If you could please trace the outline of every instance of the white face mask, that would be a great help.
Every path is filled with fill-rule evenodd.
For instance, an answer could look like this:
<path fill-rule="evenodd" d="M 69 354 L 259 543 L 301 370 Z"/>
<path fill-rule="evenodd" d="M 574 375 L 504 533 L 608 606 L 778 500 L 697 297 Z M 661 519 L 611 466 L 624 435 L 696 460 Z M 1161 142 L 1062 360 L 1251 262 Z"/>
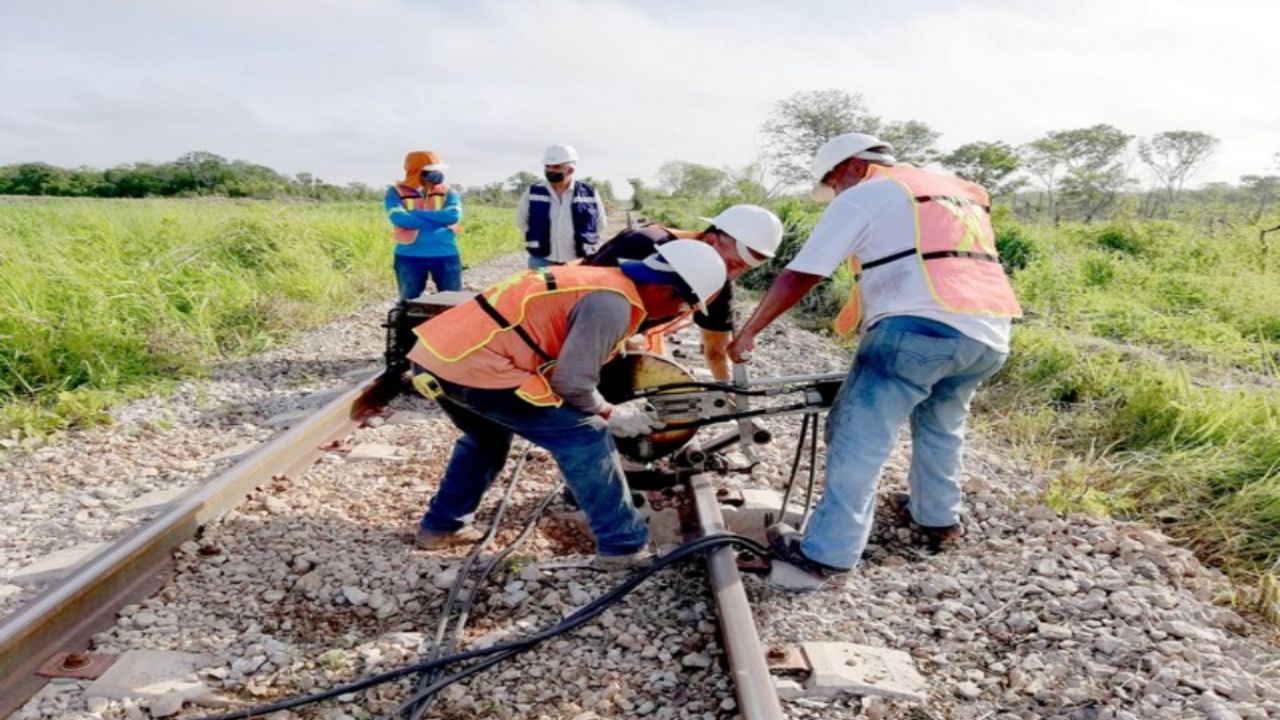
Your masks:
<path fill-rule="evenodd" d="M 815 201 L 821 203 L 827 203 L 833 200 L 836 196 L 835 190 L 830 186 L 823 183 L 814 186 L 811 191 L 811 198 Z"/>

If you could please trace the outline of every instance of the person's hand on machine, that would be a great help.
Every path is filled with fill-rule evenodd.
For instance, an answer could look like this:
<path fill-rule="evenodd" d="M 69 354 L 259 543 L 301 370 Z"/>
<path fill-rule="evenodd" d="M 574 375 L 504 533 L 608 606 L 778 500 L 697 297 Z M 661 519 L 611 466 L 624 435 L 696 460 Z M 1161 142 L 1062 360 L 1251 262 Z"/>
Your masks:
<path fill-rule="evenodd" d="M 610 433 L 618 437 L 635 437 L 647 434 L 661 427 L 664 423 L 654 415 L 655 409 L 644 398 L 638 398 L 619 404 L 610 406 L 601 414 L 607 422 L 607 427 Z"/>

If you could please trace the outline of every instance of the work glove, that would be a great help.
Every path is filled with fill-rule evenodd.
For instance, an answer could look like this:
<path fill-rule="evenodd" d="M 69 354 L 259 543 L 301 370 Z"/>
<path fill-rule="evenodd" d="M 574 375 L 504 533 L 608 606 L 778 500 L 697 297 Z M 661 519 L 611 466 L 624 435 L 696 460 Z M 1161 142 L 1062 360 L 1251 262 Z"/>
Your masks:
<path fill-rule="evenodd" d="M 640 398 L 613 406 L 607 420 L 607 427 L 610 433 L 618 437 L 634 437 L 648 434 L 664 424 L 653 415 L 654 410 L 645 399 Z"/>

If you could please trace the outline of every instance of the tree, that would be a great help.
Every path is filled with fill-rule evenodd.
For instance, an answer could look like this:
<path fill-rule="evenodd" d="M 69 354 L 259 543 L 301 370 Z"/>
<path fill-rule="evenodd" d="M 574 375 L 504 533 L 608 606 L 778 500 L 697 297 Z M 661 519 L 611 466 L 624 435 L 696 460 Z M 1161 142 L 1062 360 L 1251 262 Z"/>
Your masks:
<path fill-rule="evenodd" d="M 1020 149 L 1021 163 L 1040 183 L 1044 190 L 1047 203 L 1046 212 L 1055 225 L 1059 222 L 1060 216 L 1057 200 L 1057 193 L 1066 161 L 1066 146 L 1051 134 L 1027 144 Z"/>
<path fill-rule="evenodd" d="M 537 183 L 541 178 L 535 174 L 525 171 L 520 171 L 508 177 L 506 184 L 508 191 L 515 197 L 519 198 L 530 187 Z"/>
<path fill-rule="evenodd" d="M 932 161 L 939 154 L 933 146 L 942 134 L 923 122 L 914 120 L 883 123 L 877 121 L 868 125 L 868 129 L 864 131 L 875 135 L 893 146 L 896 159 L 900 161 L 919 165 Z"/>
<path fill-rule="evenodd" d="M 727 182 L 729 175 L 725 170 L 686 161 L 668 161 L 659 168 L 657 176 L 659 184 L 672 196 L 688 198 L 707 198 L 717 196 Z"/>
<path fill-rule="evenodd" d="M 819 147 L 827 140 L 837 135 L 855 131 L 870 132 L 870 128 L 879 129 L 880 120 L 868 113 L 861 96 L 836 89 L 798 92 L 777 103 L 773 115 L 761 126 L 766 138 L 768 160 L 773 162 L 772 172 L 788 185 L 811 181 L 809 163 Z"/>
<path fill-rule="evenodd" d="M 1249 210 L 1246 217 L 1251 224 L 1258 223 L 1280 196 L 1280 176 L 1272 175 L 1247 175 L 1240 178 L 1245 197 L 1249 203 Z"/>
<path fill-rule="evenodd" d="M 1015 192 L 1024 182 L 1019 179 L 1008 179 L 1021 167 L 1018 155 L 1009 144 L 998 142 L 974 142 L 962 145 L 940 159 L 941 163 L 961 177 L 983 186 L 993 197 Z"/>
<path fill-rule="evenodd" d="M 1125 165 L 1124 152 L 1133 137 L 1109 125 L 1101 124 L 1092 127 L 1052 132 L 1046 137 L 1059 152 L 1065 171 L 1061 190 L 1062 198 L 1074 204 L 1085 222 L 1090 222 L 1114 202 L 1119 193 L 1132 183 Z"/>
<path fill-rule="evenodd" d="M 1144 140 L 1139 144 L 1139 157 L 1151 170 L 1165 190 L 1166 214 L 1176 200 L 1189 176 L 1214 152 L 1220 140 L 1204 132 L 1183 130 L 1162 132 L 1153 136 L 1150 141 Z"/>
<path fill-rule="evenodd" d="M 811 182 L 810 162 L 820 146 L 834 136 L 851 132 L 861 132 L 877 136 L 894 147 L 895 156 L 904 162 L 923 163 L 933 159 L 937 154 L 933 146 L 941 134 L 923 122 L 912 120 L 887 122 L 880 117 L 869 113 L 860 95 L 836 89 L 798 92 L 777 103 L 773 114 L 762 126 L 767 148 L 766 158 L 773 162 L 772 173 L 787 185 Z"/>

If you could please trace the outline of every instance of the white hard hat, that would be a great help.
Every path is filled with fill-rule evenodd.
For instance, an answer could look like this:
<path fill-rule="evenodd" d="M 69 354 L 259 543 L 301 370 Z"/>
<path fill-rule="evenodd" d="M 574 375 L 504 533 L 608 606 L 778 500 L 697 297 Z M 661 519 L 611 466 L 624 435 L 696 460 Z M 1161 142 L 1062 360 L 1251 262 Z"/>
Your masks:
<path fill-rule="evenodd" d="M 578 159 L 578 155 L 576 150 L 573 146 L 566 144 L 554 144 L 547 148 L 544 153 L 543 160 L 543 165 L 554 165 L 570 163 L 576 163 Z"/>
<path fill-rule="evenodd" d="M 764 262 L 756 259 L 756 255 L 766 258 L 773 258 L 782 240 L 783 226 L 778 217 L 772 212 L 760 206 L 749 204 L 742 204 L 729 207 L 713 218 L 699 218 L 734 238 L 737 244 L 737 254 L 750 267 L 756 267 Z M 749 250 L 754 251 L 754 256 Z"/>
<path fill-rule="evenodd" d="M 691 303 L 700 310 L 705 310 L 707 301 L 717 292 L 723 288 L 727 279 L 727 270 L 724 262 L 717 251 L 706 243 L 698 240 L 673 240 L 660 245 L 655 253 L 641 261 L 622 260 L 620 267 L 628 276 L 641 282 L 670 284 L 674 281 L 692 294 Z"/>
<path fill-rule="evenodd" d="M 848 159 L 855 157 L 887 165 L 896 164 L 896 159 L 890 154 L 893 150 L 892 145 L 874 136 L 862 133 L 848 133 L 831 138 L 819 148 L 813 160 L 812 169 L 816 182 L 811 191 L 811 196 L 820 202 L 830 200 L 832 196 L 831 189 L 822 183 L 823 178 L 838 165 Z"/>

